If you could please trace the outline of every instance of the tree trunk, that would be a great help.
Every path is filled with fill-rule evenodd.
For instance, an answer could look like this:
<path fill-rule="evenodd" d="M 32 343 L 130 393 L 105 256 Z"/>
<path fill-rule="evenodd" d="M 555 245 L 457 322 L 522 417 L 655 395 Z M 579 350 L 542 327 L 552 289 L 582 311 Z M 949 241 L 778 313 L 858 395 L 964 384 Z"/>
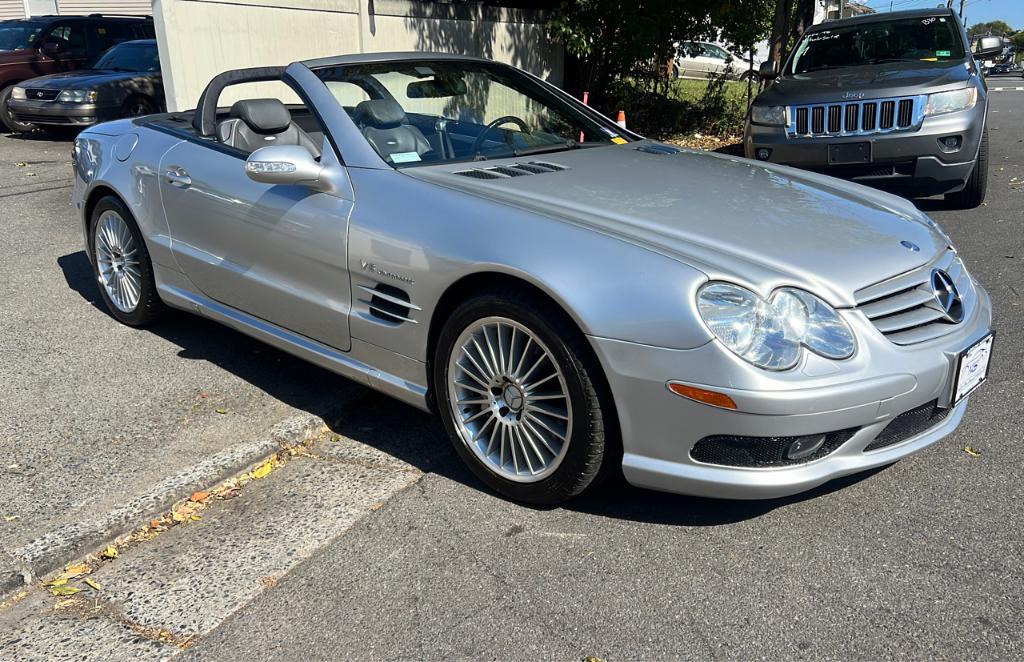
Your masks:
<path fill-rule="evenodd" d="M 785 50 L 787 38 L 788 38 L 790 17 L 792 12 L 793 0 L 776 0 L 776 4 L 769 46 L 769 57 L 780 69 Z"/>

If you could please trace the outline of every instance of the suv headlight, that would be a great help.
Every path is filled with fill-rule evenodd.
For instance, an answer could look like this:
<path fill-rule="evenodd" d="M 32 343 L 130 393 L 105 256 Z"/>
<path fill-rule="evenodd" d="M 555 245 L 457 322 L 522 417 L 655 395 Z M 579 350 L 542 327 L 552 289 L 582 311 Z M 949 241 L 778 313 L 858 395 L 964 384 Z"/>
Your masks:
<path fill-rule="evenodd" d="M 794 367 L 798 362 L 804 347 L 824 357 L 837 360 L 851 357 L 855 350 L 856 344 L 852 331 L 833 308 L 821 299 L 805 291 L 787 287 L 776 290 L 767 301 L 744 287 L 722 282 L 713 282 L 703 286 L 698 295 L 698 306 L 701 316 L 711 332 L 734 353 L 756 366 L 770 370 L 784 370 Z"/>
<path fill-rule="evenodd" d="M 786 108 L 783 106 L 763 106 L 753 105 L 751 108 L 751 122 L 755 124 L 778 126 L 783 126 L 787 125 Z"/>
<path fill-rule="evenodd" d="M 96 101 L 96 92 L 92 90 L 63 90 L 58 97 L 58 101 L 68 103 L 92 103 Z"/>
<path fill-rule="evenodd" d="M 936 93 L 929 95 L 925 112 L 926 116 L 938 115 L 948 113 L 968 110 L 976 106 L 978 95 L 977 90 L 974 86 L 963 89 Z"/>
<path fill-rule="evenodd" d="M 12 89 L 11 97 L 12 99 L 21 100 L 26 100 L 27 96 L 25 88 L 16 86 Z"/>

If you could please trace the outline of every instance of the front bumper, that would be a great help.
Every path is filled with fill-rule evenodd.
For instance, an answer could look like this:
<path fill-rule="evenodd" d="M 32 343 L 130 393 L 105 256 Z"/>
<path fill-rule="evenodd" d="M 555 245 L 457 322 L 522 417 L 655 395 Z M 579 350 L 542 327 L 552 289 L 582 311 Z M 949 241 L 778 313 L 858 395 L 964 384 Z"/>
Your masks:
<path fill-rule="evenodd" d="M 920 450 L 948 435 L 959 425 L 967 405 L 966 398 L 932 426 L 878 450 L 864 450 L 898 415 L 934 401 L 941 407 L 949 407 L 951 386 L 959 353 L 990 332 L 991 304 L 987 293 L 976 284 L 977 306 L 952 334 L 915 345 L 896 346 L 879 333 L 861 312 L 847 309 L 842 313 L 857 335 L 860 347 L 854 357 L 839 363 L 808 354 L 795 369 L 775 374 L 748 365 L 715 341 L 691 350 L 672 350 L 607 339 L 590 338 L 609 380 L 615 401 L 624 444 L 623 471 L 629 483 L 651 489 L 719 498 L 754 499 L 788 496 L 819 486 L 833 479 L 891 463 Z M 712 436 L 781 437 L 823 434 L 852 429 L 852 436 L 831 453 L 804 463 L 772 468 L 726 466 L 696 461 L 691 454 L 696 442 Z M 736 411 L 712 407 L 674 395 L 666 387 L 667 381 L 677 381 L 730 395 L 738 406 Z"/>
<path fill-rule="evenodd" d="M 18 121 L 39 125 L 72 126 L 86 127 L 105 121 L 117 118 L 119 114 L 119 108 L 102 106 L 92 103 L 64 103 L 56 101 L 42 101 L 9 99 L 8 107 Z"/>
<path fill-rule="evenodd" d="M 745 155 L 753 160 L 761 148 L 770 150 L 768 161 L 814 171 L 882 188 L 925 196 L 961 191 L 973 170 L 984 129 L 987 103 L 980 101 L 972 110 L 926 118 L 917 130 L 860 136 L 789 137 L 785 127 L 747 124 L 744 142 Z M 829 145 L 871 143 L 871 163 L 860 165 L 829 165 Z M 939 140 L 951 136 L 962 136 L 961 148 L 951 152 L 942 149 Z"/>

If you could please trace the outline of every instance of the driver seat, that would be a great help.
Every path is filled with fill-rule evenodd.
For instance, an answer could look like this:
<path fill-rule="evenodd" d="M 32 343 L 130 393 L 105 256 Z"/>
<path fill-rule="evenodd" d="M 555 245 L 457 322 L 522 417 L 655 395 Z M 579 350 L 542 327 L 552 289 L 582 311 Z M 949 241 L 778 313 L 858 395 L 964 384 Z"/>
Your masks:
<path fill-rule="evenodd" d="M 404 111 L 398 103 L 389 99 L 371 99 L 360 102 L 353 111 L 353 117 L 366 139 L 382 157 L 394 163 L 420 160 L 433 150 L 429 142 L 419 129 L 407 123 Z M 395 162 L 393 156 L 415 154 L 419 159 L 406 158 Z"/>
<path fill-rule="evenodd" d="M 230 109 L 229 118 L 219 123 L 217 133 L 220 143 L 250 153 L 262 147 L 273 145 L 298 145 L 306 148 L 314 158 L 319 158 L 321 154 L 320 147 L 296 124 L 292 120 L 290 112 L 280 100 L 267 98 L 236 101 Z"/>

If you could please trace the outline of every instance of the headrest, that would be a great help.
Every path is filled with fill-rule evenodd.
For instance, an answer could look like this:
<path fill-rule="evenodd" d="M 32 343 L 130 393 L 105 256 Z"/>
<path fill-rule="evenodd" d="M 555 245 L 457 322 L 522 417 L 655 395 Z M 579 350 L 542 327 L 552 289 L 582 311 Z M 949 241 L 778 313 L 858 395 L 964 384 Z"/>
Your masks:
<path fill-rule="evenodd" d="M 288 128 L 291 123 L 291 116 L 289 111 L 279 99 L 250 99 L 236 102 L 231 107 L 230 116 L 241 119 L 251 130 L 263 134 L 272 134 L 279 133 Z"/>
<path fill-rule="evenodd" d="M 354 115 L 357 122 L 361 124 L 377 127 L 387 127 L 401 124 L 405 119 L 405 114 L 401 106 L 395 101 L 388 99 L 372 99 L 360 102 L 354 109 Z"/>

